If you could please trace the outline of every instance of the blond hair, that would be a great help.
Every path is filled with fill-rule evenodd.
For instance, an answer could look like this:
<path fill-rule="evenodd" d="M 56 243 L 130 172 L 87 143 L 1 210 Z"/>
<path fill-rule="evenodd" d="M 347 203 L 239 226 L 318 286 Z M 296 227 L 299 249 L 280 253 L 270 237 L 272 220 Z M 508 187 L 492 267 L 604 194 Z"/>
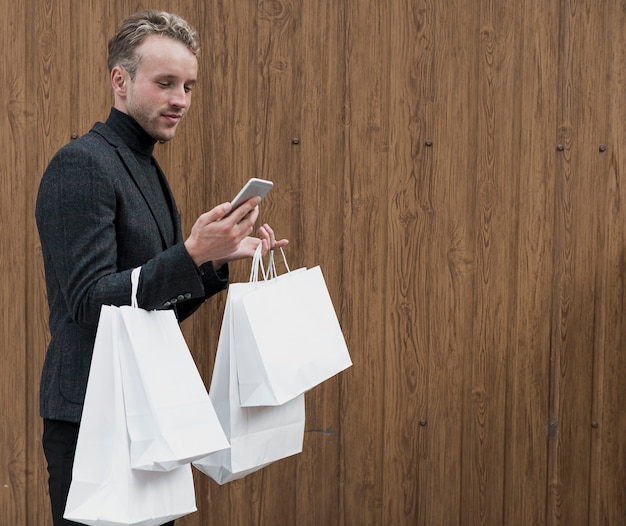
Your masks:
<path fill-rule="evenodd" d="M 183 43 L 194 55 L 198 56 L 200 51 L 198 35 L 194 28 L 180 16 L 163 11 L 153 10 L 146 10 L 134 14 L 124 20 L 108 44 L 108 59 L 107 64 L 110 72 L 115 66 L 122 66 L 129 74 L 131 79 L 134 80 L 140 58 L 136 51 L 147 36 L 160 35 Z"/>

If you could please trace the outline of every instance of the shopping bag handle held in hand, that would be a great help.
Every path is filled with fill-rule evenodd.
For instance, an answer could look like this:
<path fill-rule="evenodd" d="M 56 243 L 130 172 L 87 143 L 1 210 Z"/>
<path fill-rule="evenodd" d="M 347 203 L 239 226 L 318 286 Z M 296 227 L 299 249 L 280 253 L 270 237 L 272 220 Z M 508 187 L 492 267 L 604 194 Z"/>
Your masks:
<path fill-rule="evenodd" d="M 265 271 L 262 259 L 262 243 L 259 243 L 255 252 L 253 256 L 249 282 L 259 282 L 259 267 L 261 270 L 261 274 L 265 282 L 268 277 Z"/>
<path fill-rule="evenodd" d="M 253 257 L 249 282 L 255 282 L 259 281 L 259 267 L 261 270 L 261 275 L 264 281 L 266 281 L 277 277 L 278 275 L 276 268 L 274 256 L 274 250 L 270 251 L 267 273 L 265 270 L 262 257 L 262 244 L 259 243 Z M 279 248 L 282 255 L 284 265 L 288 273 L 290 273 L 290 269 L 287 263 L 285 254 L 282 247 Z"/>
<path fill-rule="evenodd" d="M 270 253 L 268 267 L 268 274 L 269 280 L 278 276 L 275 264 L 274 255 L 274 250 L 271 250 Z M 290 269 L 287 263 L 285 255 L 282 247 L 280 247 L 280 250 L 285 268 L 288 274 L 290 273 Z"/>

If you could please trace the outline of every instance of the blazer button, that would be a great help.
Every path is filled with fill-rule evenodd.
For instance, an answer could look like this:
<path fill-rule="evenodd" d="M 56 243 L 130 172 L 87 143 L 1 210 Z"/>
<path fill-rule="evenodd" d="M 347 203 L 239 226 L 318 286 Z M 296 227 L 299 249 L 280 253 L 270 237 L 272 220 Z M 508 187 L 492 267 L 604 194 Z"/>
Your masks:
<path fill-rule="evenodd" d="M 181 294 L 179 296 L 178 294 L 177 300 L 179 301 L 183 301 L 185 298 L 185 296 Z"/>
<path fill-rule="evenodd" d="M 191 293 L 185 293 L 184 298 L 184 299 L 189 300 L 187 299 L 191 299 L 192 295 Z"/>
<path fill-rule="evenodd" d="M 168 307 L 172 304 L 168 301 L 167 301 L 166 302 L 165 301 L 163 305 L 164 307 Z"/>
<path fill-rule="evenodd" d="M 171 304 L 176 304 L 178 300 L 177 298 L 172 298 L 170 301 Z"/>

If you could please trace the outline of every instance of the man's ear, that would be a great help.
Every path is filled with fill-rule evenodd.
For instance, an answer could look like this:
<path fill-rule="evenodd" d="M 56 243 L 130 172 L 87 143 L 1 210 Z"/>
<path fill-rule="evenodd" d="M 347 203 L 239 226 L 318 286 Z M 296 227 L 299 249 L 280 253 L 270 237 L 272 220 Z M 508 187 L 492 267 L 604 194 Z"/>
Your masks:
<path fill-rule="evenodd" d="M 128 79 L 128 75 L 126 71 L 120 66 L 115 66 L 111 71 L 110 76 L 112 88 L 115 94 L 122 97 L 125 96 L 126 92 Z"/>

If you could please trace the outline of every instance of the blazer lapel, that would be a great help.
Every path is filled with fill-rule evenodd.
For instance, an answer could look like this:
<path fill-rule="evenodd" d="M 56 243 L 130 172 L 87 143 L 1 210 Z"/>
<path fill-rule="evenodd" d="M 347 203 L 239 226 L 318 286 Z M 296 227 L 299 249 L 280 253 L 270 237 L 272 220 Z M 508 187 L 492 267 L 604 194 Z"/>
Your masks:
<path fill-rule="evenodd" d="M 155 158 L 153 156 L 153 161 L 155 165 L 157 172 L 165 192 L 165 197 L 171 212 L 175 235 L 175 244 L 182 242 L 182 231 L 180 215 L 172 192 L 166 177 Z M 161 225 L 159 229 L 162 229 Z"/>
<path fill-rule="evenodd" d="M 124 163 L 127 167 L 130 175 L 135 182 L 147 203 L 158 226 L 164 248 L 168 248 L 168 244 L 163 223 L 164 220 L 169 220 L 173 222 L 177 239 L 179 237 L 180 225 L 178 213 L 175 213 L 174 200 L 168 185 L 165 187 L 167 188 L 166 197 L 172 217 L 167 219 L 158 214 L 155 208 L 156 197 L 154 194 L 154 185 L 151 185 L 131 150 L 127 146 L 118 147 L 118 152 Z M 163 173 L 157 165 L 157 171 L 162 179 L 164 179 Z"/>
<path fill-rule="evenodd" d="M 92 129 L 102 136 L 117 149 L 117 151 L 129 174 L 139 189 L 145 200 L 158 227 L 161 238 L 164 248 L 168 247 L 166 232 L 163 222 L 170 218 L 165 218 L 158 214 L 155 207 L 156 197 L 154 193 L 153 187 L 148 180 L 135 156 L 130 149 L 121 139 L 118 135 L 110 131 L 104 124 L 98 123 Z M 165 196 L 171 212 L 171 220 L 173 223 L 175 235 L 175 242 L 178 243 L 182 240 L 180 217 L 169 185 L 161 169 L 155 161 L 156 169 L 166 191 Z"/>

